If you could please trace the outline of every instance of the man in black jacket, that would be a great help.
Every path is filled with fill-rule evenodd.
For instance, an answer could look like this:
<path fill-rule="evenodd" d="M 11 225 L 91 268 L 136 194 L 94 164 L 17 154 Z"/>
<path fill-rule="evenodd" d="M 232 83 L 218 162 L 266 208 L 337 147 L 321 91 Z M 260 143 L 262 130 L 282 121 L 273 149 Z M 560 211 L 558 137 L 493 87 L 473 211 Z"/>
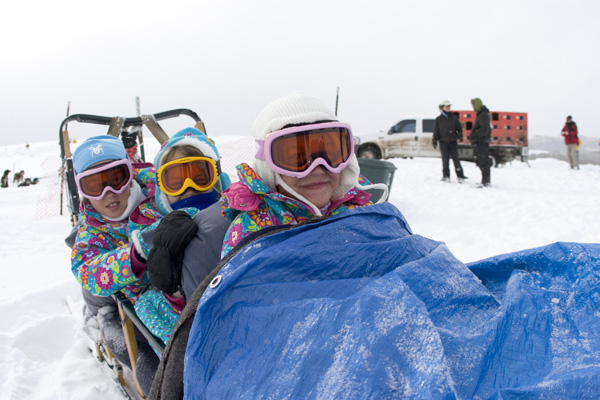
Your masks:
<path fill-rule="evenodd" d="M 434 149 L 437 148 L 438 141 L 442 158 L 443 174 L 442 182 L 450 182 L 449 158 L 452 158 L 459 184 L 463 182 L 465 178 L 458 154 L 458 146 L 457 141 L 463 139 L 462 128 L 458 117 L 450 111 L 451 103 L 447 100 L 443 100 L 439 106 L 441 113 L 435 120 L 433 134 L 432 142 Z"/>
<path fill-rule="evenodd" d="M 475 98 L 470 101 L 477 116 L 469 138 L 475 149 L 475 154 L 477 166 L 480 168 L 482 175 L 481 187 L 491 187 L 489 153 L 489 146 L 491 138 L 491 124 L 489 110 L 482 102 L 480 98 Z"/>

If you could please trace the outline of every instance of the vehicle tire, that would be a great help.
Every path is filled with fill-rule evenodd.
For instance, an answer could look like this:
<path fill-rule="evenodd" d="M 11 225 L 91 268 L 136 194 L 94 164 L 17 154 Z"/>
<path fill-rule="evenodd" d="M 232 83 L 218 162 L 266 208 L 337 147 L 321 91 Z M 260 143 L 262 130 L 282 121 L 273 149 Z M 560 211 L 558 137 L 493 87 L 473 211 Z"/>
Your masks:
<path fill-rule="evenodd" d="M 381 151 L 374 145 L 366 145 L 361 147 L 360 147 L 357 153 L 357 157 L 359 158 L 376 159 L 381 159 Z"/>
<path fill-rule="evenodd" d="M 490 168 L 497 168 L 498 166 L 498 164 L 496 159 L 491 153 L 489 156 L 489 164 Z"/>

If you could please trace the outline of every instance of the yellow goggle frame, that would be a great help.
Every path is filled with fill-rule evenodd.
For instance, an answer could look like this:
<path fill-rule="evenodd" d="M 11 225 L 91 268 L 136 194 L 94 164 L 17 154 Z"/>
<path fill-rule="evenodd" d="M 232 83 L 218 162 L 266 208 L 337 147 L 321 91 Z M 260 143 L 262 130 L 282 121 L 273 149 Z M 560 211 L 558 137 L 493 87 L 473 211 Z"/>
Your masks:
<path fill-rule="evenodd" d="M 220 176 L 220 163 L 208 157 L 185 157 L 163 164 L 157 171 L 157 179 L 160 189 L 166 194 L 170 196 L 178 196 L 185 192 L 189 187 L 201 192 L 209 191 L 217 182 Z M 203 175 L 207 178 L 197 183 L 197 174 Z"/>

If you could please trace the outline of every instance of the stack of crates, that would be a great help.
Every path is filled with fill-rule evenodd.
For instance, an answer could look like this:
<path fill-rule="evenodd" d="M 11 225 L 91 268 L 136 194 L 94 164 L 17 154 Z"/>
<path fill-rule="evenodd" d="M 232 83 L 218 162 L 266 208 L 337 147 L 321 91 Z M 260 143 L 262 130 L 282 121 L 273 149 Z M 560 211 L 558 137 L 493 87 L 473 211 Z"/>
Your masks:
<path fill-rule="evenodd" d="M 517 112 L 501 112 L 491 111 L 490 114 L 492 128 L 491 143 L 489 144 L 499 145 L 521 146 L 528 147 L 528 121 L 527 113 Z M 453 111 L 459 118 L 463 129 L 464 143 L 469 136 L 476 118 L 476 111 Z"/>

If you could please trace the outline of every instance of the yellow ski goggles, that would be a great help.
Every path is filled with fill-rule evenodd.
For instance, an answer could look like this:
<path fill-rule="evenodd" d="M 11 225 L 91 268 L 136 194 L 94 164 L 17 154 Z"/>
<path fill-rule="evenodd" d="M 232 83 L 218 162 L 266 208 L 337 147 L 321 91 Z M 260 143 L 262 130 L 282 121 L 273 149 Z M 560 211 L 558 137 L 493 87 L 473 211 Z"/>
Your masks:
<path fill-rule="evenodd" d="M 160 189 L 166 194 L 170 196 L 178 196 L 185 192 L 189 187 L 200 192 L 208 191 L 215 185 L 219 178 L 220 172 L 220 165 L 215 160 L 205 157 L 185 157 L 166 163 L 157 170 L 157 178 Z"/>

